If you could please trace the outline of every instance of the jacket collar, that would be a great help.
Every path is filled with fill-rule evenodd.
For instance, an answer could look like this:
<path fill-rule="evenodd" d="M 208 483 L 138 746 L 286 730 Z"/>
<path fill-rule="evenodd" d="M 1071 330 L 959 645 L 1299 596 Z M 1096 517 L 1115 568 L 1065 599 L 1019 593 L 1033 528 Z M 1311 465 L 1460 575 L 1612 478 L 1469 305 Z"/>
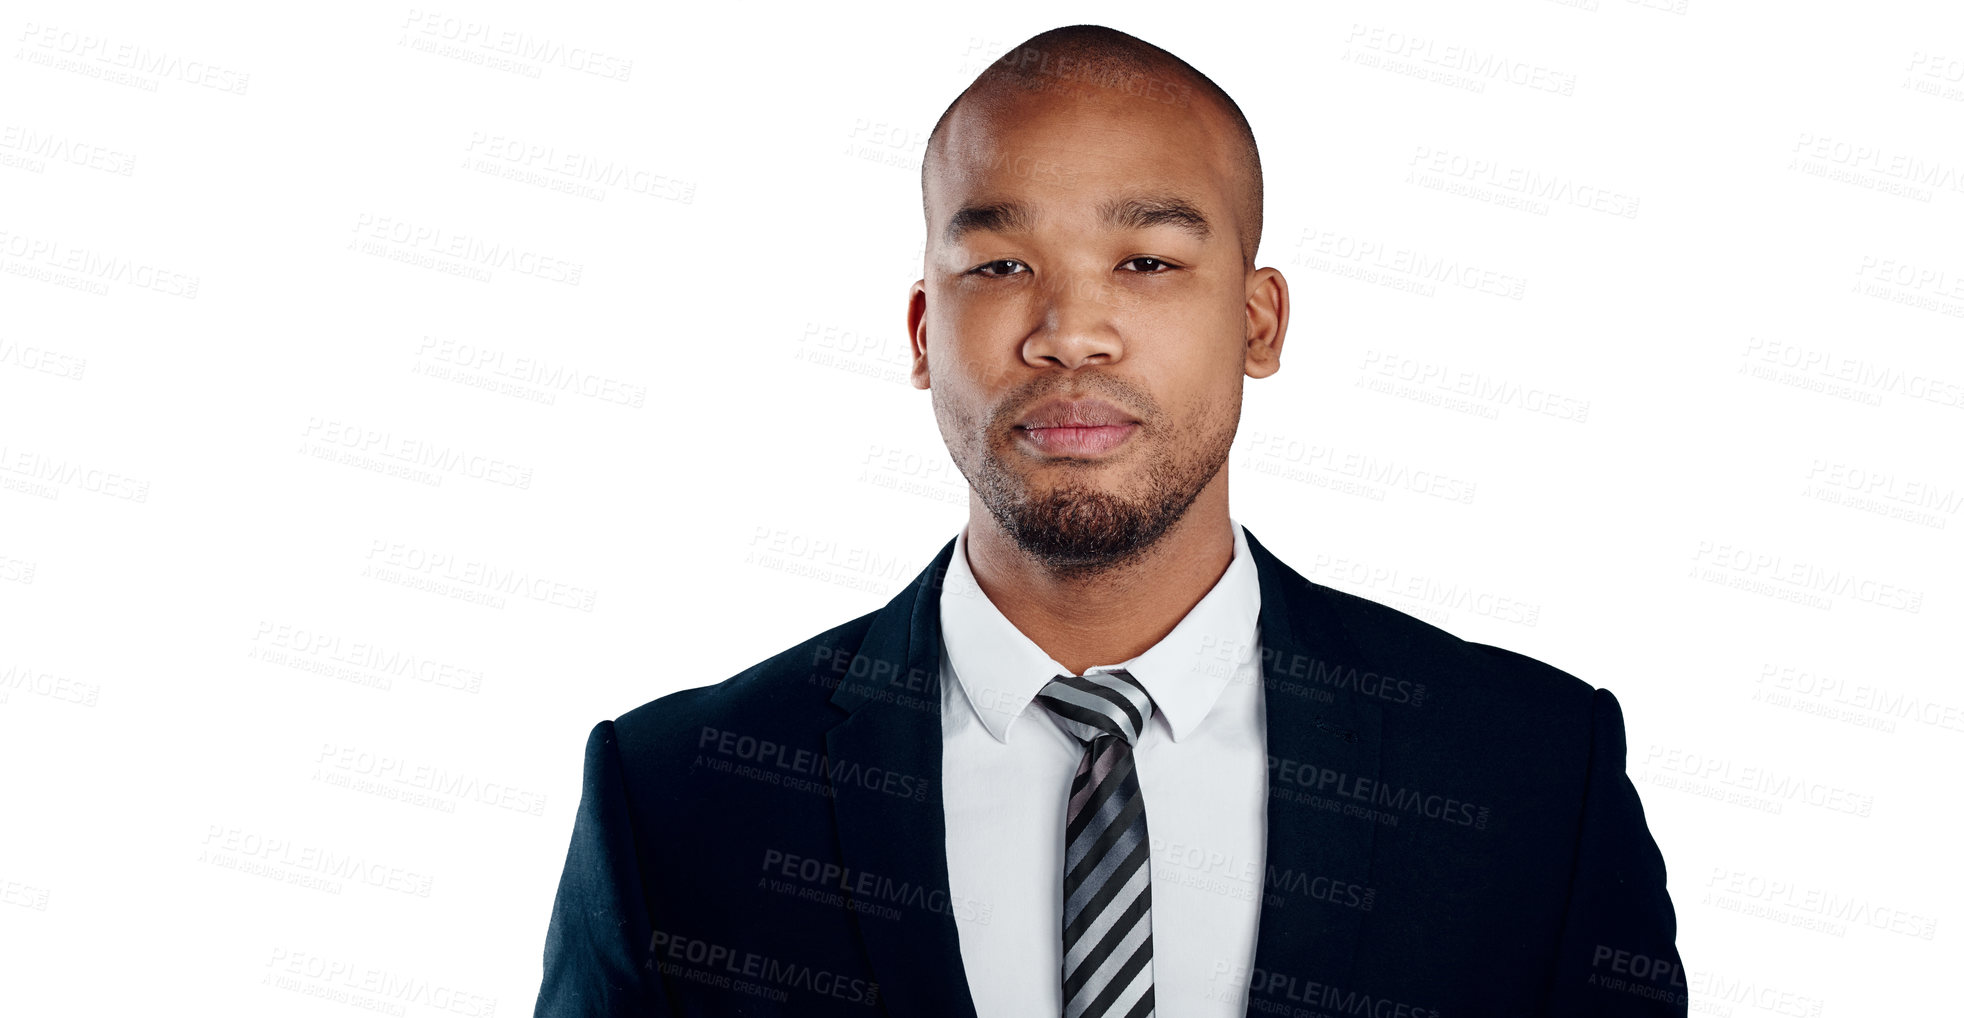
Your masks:
<path fill-rule="evenodd" d="M 939 596 L 957 543 L 951 538 L 916 579 L 877 612 L 831 702 L 849 714 L 827 732 L 827 751 L 834 763 L 861 762 L 913 778 L 926 791 L 923 800 L 896 797 L 867 782 L 835 785 L 834 808 L 844 866 L 919 890 L 897 920 L 859 921 L 858 930 L 888 1011 L 975 1018 L 949 895 L 941 789 L 940 659 L 941 647 Z M 1319 687 L 1314 677 L 1340 668 L 1368 667 L 1334 614 L 1320 587 L 1293 571 L 1244 530 L 1261 588 L 1260 624 L 1270 779 L 1265 865 L 1271 881 L 1328 877 L 1362 883 L 1368 875 L 1374 824 L 1298 801 L 1297 787 L 1276 782 L 1279 766 L 1296 775 L 1307 765 L 1334 771 L 1353 784 L 1377 778 L 1381 728 L 1380 707 L 1337 684 Z M 1347 984 L 1362 913 L 1296 898 L 1261 910 L 1254 966 L 1262 973 Z"/>
<path fill-rule="evenodd" d="M 1241 526 L 1230 518 L 1234 552 L 1223 574 L 1177 624 L 1150 648 L 1128 660 L 1097 662 L 1085 671 L 1123 668 L 1144 687 L 1173 741 L 1185 739 L 1211 715 L 1234 673 L 1222 663 L 1238 664 L 1253 657 L 1259 606 L 1258 576 Z M 937 599 L 943 646 L 969 710 L 995 741 L 1002 744 L 1046 681 L 1071 671 L 1055 660 L 1012 623 L 980 589 L 966 559 L 965 527 L 950 557 L 942 593 Z M 1232 663 L 1222 652 L 1235 654 Z"/>

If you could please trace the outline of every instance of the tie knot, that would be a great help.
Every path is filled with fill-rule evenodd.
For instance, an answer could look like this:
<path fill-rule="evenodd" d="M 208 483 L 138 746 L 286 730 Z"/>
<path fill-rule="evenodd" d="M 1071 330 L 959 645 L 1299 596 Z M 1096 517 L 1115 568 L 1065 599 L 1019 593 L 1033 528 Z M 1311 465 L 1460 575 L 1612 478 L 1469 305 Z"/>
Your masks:
<path fill-rule="evenodd" d="M 1048 682 L 1034 698 L 1050 711 L 1061 726 L 1086 743 L 1105 735 L 1117 735 L 1129 745 L 1135 744 L 1152 712 L 1152 701 L 1142 685 L 1125 670 L 1094 672 L 1083 676 L 1059 675 Z"/>

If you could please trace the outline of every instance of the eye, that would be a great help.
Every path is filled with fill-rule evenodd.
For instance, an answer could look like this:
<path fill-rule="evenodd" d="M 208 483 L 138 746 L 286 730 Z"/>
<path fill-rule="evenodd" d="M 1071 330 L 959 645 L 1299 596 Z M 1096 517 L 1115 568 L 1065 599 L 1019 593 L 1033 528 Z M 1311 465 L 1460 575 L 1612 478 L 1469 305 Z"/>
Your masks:
<path fill-rule="evenodd" d="M 1020 261 L 1009 259 L 997 259 L 983 264 L 971 270 L 971 273 L 993 278 L 1016 274 L 1029 271 Z"/>
<path fill-rule="evenodd" d="M 1139 256 L 1121 263 L 1121 266 L 1128 265 L 1142 265 L 1142 268 L 1131 270 L 1144 274 L 1164 274 L 1164 272 L 1172 270 L 1177 267 L 1163 260 L 1150 256 Z"/>

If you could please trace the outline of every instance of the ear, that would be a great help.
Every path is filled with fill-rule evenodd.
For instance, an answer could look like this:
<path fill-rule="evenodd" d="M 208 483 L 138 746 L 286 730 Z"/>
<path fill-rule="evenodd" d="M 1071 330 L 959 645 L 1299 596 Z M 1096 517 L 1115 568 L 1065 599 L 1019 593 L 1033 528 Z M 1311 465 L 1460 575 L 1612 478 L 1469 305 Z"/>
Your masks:
<path fill-rule="evenodd" d="M 1244 369 L 1248 377 L 1265 378 L 1280 369 L 1280 354 L 1289 318 L 1289 296 L 1286 281 L 1279 271 L 1270 266 L 1254 271 L 1249 277 L 1245 306 L 1247 318 L 1247 340 Z"/>
<path fill-rule="evenodd" d="M 910 382 L 916 389 L 929 389 L 930 385 L 926 348 L 925 319 L 927 298 L 923 279 L 915 282 L 910 288 L 907 315 L 907 328 L 909 333 L 912 362 L 910 370 Z"/>

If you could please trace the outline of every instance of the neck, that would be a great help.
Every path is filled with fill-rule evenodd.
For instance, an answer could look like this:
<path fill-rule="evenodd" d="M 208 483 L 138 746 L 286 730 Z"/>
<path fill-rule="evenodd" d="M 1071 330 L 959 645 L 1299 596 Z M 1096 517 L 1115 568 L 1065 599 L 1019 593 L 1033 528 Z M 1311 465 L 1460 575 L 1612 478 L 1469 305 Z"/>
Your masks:
<path fill-rule="evenodd" d="M 973 495 L 965 547 L 970 568 L 983 592 L 1011 623 L 1072 674 L 1129 660 L 1161 641 L 1219 580 L 1232 560 L 1235 540 L 1229 519 L 1225 471 L 1205 488 L 1183 516 L 1155 543 L 1137 556 L 1095 576 L 1060 576 L 1018 547 Z"/>

